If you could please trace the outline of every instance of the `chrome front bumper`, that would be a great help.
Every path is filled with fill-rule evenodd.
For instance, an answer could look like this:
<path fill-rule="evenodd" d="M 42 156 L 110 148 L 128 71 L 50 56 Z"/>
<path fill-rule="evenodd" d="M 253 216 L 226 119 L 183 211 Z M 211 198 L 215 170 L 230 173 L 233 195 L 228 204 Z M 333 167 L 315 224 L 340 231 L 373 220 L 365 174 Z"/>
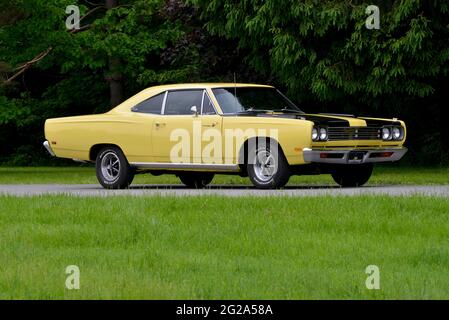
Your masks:
<path fill-rule="evenodd" d="M 51 148 L 49 143 L 50 142 L 47 141 L 43 142 L 43 145 L 48 152 L 51 156 L 55 156 L 55 154 Z"/>
<path fill-rule="evenodd" d="M 314 149 L 304 148 L 303 150 L 304 162 L 321 163 L 348 164 L 384 162 L 391 162 L 400 160 L 404 156 L 408 149 L 404 147 L 402 148 L 393 148 L 371 149 L 346 149 L 342 150 L 328 149 Z"/>

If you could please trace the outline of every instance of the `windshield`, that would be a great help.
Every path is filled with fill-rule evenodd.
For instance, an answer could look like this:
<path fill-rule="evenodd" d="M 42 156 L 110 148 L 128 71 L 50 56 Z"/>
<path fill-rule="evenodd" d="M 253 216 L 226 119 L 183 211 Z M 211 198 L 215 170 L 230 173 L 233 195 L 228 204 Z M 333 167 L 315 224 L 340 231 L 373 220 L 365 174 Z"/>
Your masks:
<path fill-rule="evenodd" d="M 275 88 L 259 87 L 231 87 L 227 88 L 217 88 L 212 90 L 224 114 L 252 112 L 265 112 L 269 111 L 284 112 L 302 112 L 298 107 L 276 89 Z"/>

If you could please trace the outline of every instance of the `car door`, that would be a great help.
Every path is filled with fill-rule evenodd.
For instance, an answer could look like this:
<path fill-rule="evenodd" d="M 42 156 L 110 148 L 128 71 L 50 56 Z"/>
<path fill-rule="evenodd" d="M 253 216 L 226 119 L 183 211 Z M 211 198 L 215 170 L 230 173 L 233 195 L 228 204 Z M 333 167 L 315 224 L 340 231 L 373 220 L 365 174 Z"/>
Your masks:
<path fill-rule="evenodd" d="M 223 164 L 223 148 L 222 117 L 222 116 L 218 114 L 206 90 L 204 90 L 203 95 L 201 113 L 199 117 L 201 130 L 201 163 L 206 164 Z"/>
<path fill-rule="evenodd" d="M 167 92 L 163 108 L 163 114 L 157 117 L 153 123 L 152 136 L 153 146 L 152 148 L 154 156 L 157 162 L 175 163 L 194 163 L 198 164 L 216 162 L 216 158 L 221 156 L 220 152 L 215 153 L 214 149 L 203 158 L 203 149 L 209 144 L 209 148 L 206 151 L 211 149 L 210 143 L 218 139 L 211 138 L 203 142 L 203 133 L 206 133 L 207 137 L 221 135 L 221 117 L 217 115 L 210 99 L 204 89 L 192 89 L 190 90 L 172 90 Z"/>

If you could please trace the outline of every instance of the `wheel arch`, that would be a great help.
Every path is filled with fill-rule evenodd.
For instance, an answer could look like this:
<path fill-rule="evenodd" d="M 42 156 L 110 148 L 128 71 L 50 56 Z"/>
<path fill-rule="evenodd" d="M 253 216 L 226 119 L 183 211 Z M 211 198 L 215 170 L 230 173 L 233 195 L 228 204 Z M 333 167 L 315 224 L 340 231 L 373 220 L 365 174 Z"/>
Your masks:
<path fill-rule="evenodd" d="M 284 150 L 283 152 L 282 146 L 278 140 L 272 137 L 268 136 L 255 136 L 247 138 L 241 146 L 238 154 L 237 163 L 239 165 L 242 174 L 247 175 L 248 151 L 248 146 L 250 142 L 259 139 L 266 139 L 266 144 L 270 141 L 272 141 L 278 145 L 279 150 L 284 157 L 285 157 Z"/>
<path fill-rule="evenodd" d="M 115 147 L 121 150 L 124 155 L 123 149 L 118 145 L 110 143 L 102 143 L 100 144 L 96 144 L 91 147 L 89 151 L 89 160 L 93 162 L 95 162 L 98 154 L 103 148 L 110 147 Z M 126 159 L 126 154 L 125 157 Z"/>

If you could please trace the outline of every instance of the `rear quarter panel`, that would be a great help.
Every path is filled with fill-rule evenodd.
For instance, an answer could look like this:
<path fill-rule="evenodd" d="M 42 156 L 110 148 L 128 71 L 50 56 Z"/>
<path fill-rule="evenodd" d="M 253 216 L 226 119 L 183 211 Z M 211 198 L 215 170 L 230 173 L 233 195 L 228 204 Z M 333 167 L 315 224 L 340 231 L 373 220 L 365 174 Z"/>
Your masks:
<path fill-rule="evenodd" d="M 151 161 L 151 130 L 153 118 L 151 115 L 133 114 L 107 114 L 84 116 L 48 119 L 45 124 L 45 136 L 57 157 L 85 160 L 90 160 L 89 154 L 92 147 L 98 144 L 110 144 L 119 146 L 127 157 L 129 161 Z"/>

